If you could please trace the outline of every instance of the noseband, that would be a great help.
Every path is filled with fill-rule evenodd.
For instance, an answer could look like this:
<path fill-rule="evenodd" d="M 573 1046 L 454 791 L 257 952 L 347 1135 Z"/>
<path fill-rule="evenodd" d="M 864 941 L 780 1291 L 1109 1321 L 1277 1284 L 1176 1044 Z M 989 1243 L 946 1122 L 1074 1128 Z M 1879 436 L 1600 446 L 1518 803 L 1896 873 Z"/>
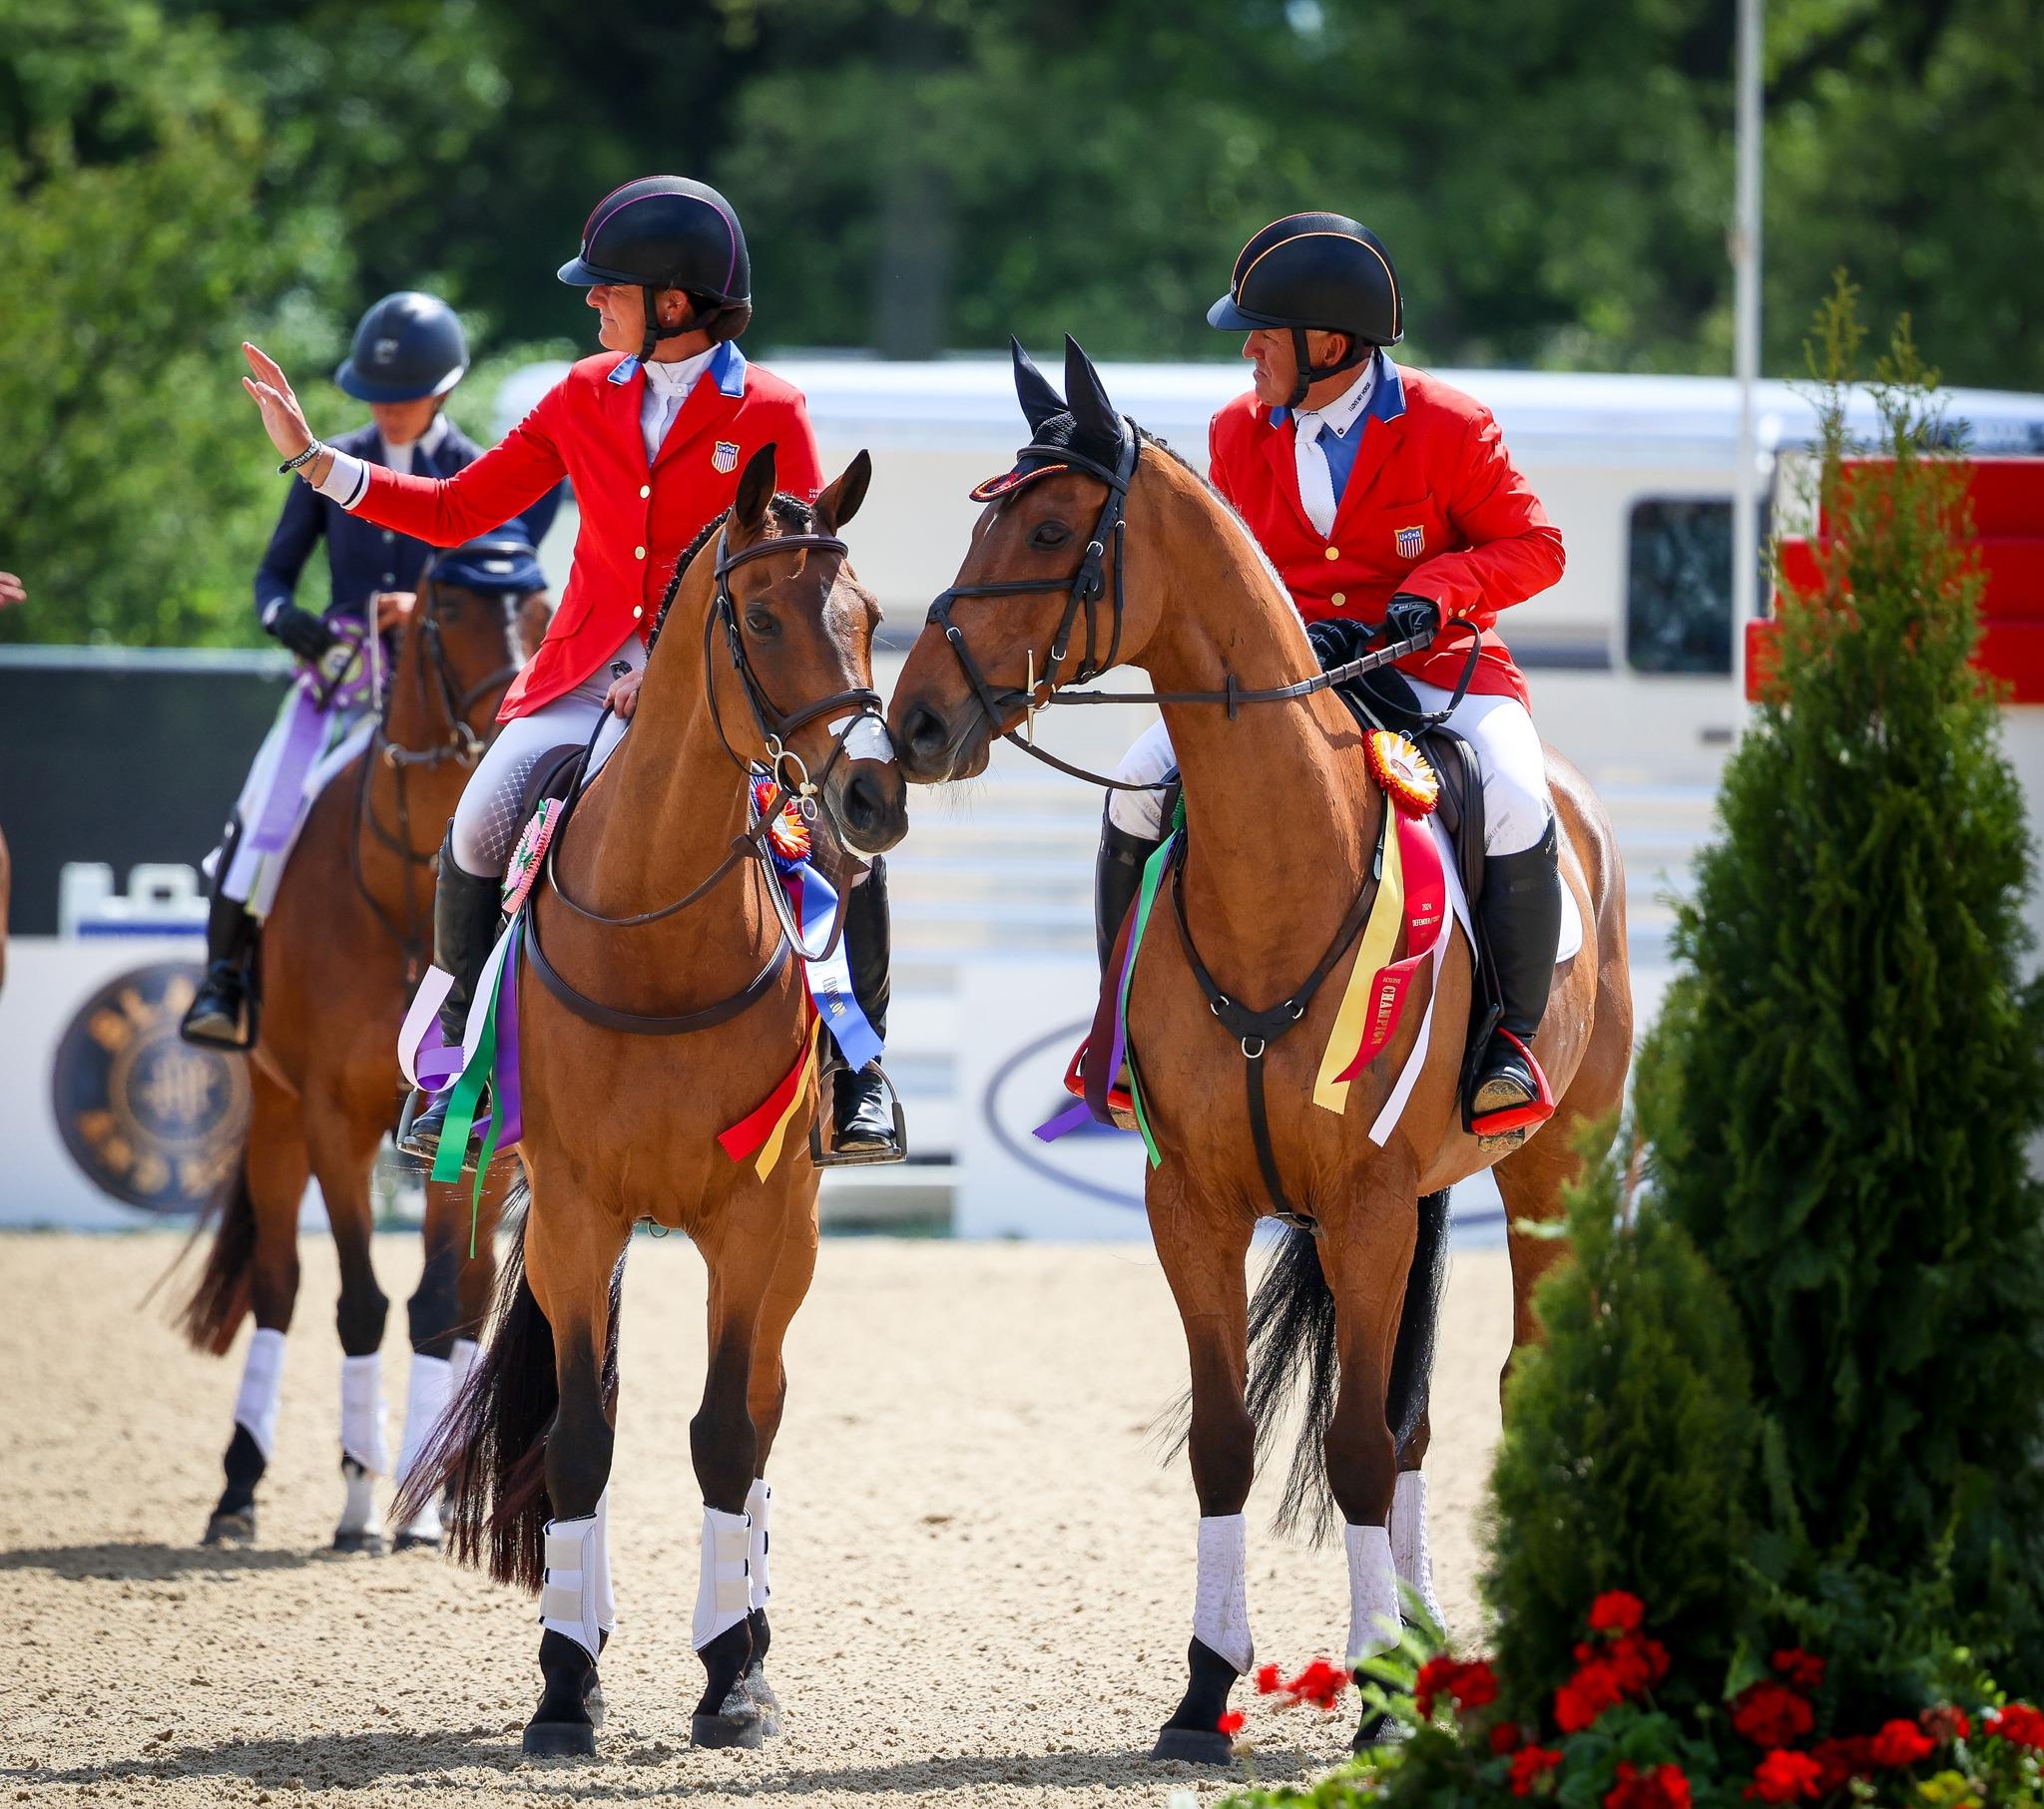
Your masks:
<path fill-rule="evenodd" d="M 451 724 L 446 740 L 420 752 L 403 748 L 383 738 L 383 759 L 394 768 L 416 765 L 436 765 L 452 759 L 466 766 L 474 766 L 485 742 L 467 722 L 468 711 L 489 692 L 507 687 L 521 668 L 517 662 L 498 668 L 465 689 L 458 690 L 447 657 L 439 617 L 439 594 L 435 587 L 424 607 L 419 629 L 423 648 L 422 665 Z M 503 623 L 508 632 L 516 622 L 516 610 L 509 593 L 504 593 Z M 430 564 L 421 578 L 421 587 L 430 583 L 435 571 Z"/>
<path fill-rule="evenodd" d="M 1086 644 L 1072 682 L 1084 683 L 1117 664 L 1123 631 L 1126 500 L 1140 457 L 1142 436 L 1125 416 L 1121 421 L 1122 442 L 1113 467 L 1060 447 L 1032 444 L 1022 449 L 1017 461 L 1038 457 L 1093 477 L 1108 489 L 1077 570 L 1069 581 L 1065 605 L 1041 679 L 1035 675 L 1033 646 L 1027 650 L 1025 688 L 993 690 L 952 618 L 953 604 L 963 598 L 1050 594 L 1058 584 L 1027 580 L 950 587 L 932 602 L 925 621 L 942 629 L 993 732 L 1052 768 L 1114 791 L 1162 791 L 1178 781 L 1133 784 L 1071 764 L 1034 744 L 1034 719 L 1038 709 L 1053 705 L 1220 703 L 1234 719 L 1245 704 L 1290 701 L 1351 680 L 1429 647 L 1441 630 L 1395 642 L 1302 680 L 1268 688 L 1244 688 L 1230 672 L 1221 690 L 1073 691 L 1060 689 L 1059 671 L 1070 653 L 1070 638 L 1082 605 L 1086 612 Z M 1429 725 L 1444 721 L 1463 700 L 1476 670 L 1483 638 L 1476 624 L 1459 616 L 1444 626 L 1468 630 L 1472 646 L 1447 706 L 1428 714 Z M 1114 553 L 1111 624 L 1104 657 L 1096 658 L 1098 609 L 1108 593 L 1103 564 L 1111 541 Z M 1024 733 L 998 728 L 1003 713 L 1019 704 L 1024 712 Z M 1041 702 L 1036 697 L 1039 684 L 1048 688 Z"/>

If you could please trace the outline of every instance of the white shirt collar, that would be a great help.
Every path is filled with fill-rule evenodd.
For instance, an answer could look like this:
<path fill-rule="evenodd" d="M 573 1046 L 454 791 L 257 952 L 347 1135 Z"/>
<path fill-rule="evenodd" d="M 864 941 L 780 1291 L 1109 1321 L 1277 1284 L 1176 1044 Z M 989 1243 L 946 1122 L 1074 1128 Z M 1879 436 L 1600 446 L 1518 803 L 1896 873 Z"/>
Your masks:
<path fill-rule="evenodd" d="M 436 412 L 424 433 L 415 441 L 399 444 L 383 439 L 383 448 L 391 468 L 407 474 L 411 471 L 418 456 L 422 453 L 429 455 L 436 451 L 448 434 L 449 424 L 444 412 Z"/>
<path fill-rule="evenodd" d="M 688 395 L 714 358 L 717 347 L 709 349 L 681 360 L 666 362 L 649 362 L 643 366 L 648 379 L 649 388 L 684 397 Z"/>
<path fill-rule="evenodd" d="M 1360 369 L 1357 379 L 1340 395 L 1320 409 L 1296 411 L 1295 419 L 1301 423 L 1317 423 L 1320 429 L 1341 438 L 1346 436 L 1367 407 L 1376 386 L 1377 376 L 1377 357 L 1373 355 Z"/>

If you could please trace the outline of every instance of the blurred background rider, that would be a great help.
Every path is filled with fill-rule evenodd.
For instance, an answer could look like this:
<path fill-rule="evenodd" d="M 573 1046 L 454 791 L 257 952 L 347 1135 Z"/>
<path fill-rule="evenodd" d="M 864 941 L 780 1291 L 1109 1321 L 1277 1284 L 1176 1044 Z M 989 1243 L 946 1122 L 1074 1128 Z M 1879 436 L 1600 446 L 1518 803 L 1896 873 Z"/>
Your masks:
<path fill-rule="evenodd" d="M 305 485 L 292 483 L 255 581 L 255 606 L 262 628 L 304 664 L 315 667 L 341 646 L 345 624 L 391 634 L 413 606 L 418 580 L 432 551 L 426 543 L 355 518 Z M 419 291 L 399 291 L 378 301 L 363 314 L 333 381 L 345 394 L 369 405 L 372 420 L 330 442 L 370 465 L 426 476 L 448 477 L 472 463 L 482 452 L 442 410 L 470 366 L 462 324 L 446 301 Z M 248 825 L 261 815 L 276 771 L 285 714 L 280 713 L 252 767 L 213 864 L 206 975 L 182 1025 L 187 1040 L 238 1048 L 250 1040 L 249 1000 L 262 904 L 274 891 L 285 849 L 268 860 L 246 845 Z M 329 566 L 329 600 L 320 614 L 294 602 L 300 575 L 322 538 Z M 538 544 L 561 500 L 555 488 L 509 526 L 514 538 Z M 331 753 L 374 704 L 366 695 L 335 710 L 321 754 Z"/>

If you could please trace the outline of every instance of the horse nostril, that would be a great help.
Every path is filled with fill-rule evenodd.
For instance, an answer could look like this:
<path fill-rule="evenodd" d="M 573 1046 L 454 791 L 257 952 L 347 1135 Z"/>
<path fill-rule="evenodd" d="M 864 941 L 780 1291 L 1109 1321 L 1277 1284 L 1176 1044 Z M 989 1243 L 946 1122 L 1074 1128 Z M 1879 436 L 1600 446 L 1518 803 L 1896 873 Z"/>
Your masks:
<path fill-rule="evenodd" d="M 881 804 L 867 775 L 860 774 L 853 777 L 846 787 L 844 797 L 844 813 L 849 826 L 858 831 L 867 831 L 875 828 L 881 813 Z"/>
<path fill-rule="evenodd" d="M 917 702 L 908 709 L 904 722 L 904 735 L 911 752 L 920 757 L 930 757 L 942 751 L 948 739 L 947 727 L 942 717 L 923 703 Z"/>

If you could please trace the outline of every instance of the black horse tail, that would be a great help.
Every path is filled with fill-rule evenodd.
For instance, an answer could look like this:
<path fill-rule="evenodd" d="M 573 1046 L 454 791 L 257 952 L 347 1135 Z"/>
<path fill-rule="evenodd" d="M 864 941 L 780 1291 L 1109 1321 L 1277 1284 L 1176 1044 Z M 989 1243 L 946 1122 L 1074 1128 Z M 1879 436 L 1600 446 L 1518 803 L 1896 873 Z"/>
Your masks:
<path fill-rule="evenodd" d="M 444 1491 L 453 1497 L 445 1523 L 449 1549 L 457 1562 L 486 1571 L 494 1580 L 537 1592 L 544 1580 L 544 1528 L 554 1514 L 545 1479 L 545 1444 L 559 1405 L 554 1335 L 527 1279 L 524 1255 L 526 1220 L 520 1215 L 515 1245 L 499 1276 L 489 1332 L 462 1390 L 398 1491 L 395 1524 L 404 1525 Z M 602 1375 L 606 1403 L 616 1399 L 619 1314 L 624 1263 L 622 1257 L 611 1279 L 608 1341 Z M 523 1181 L 506 1202 L 507 1215 L 525 1193 Z"/>
<path fill-rule="evenodd" d="M 1279 1532 L 1303 1528 L 1314 1543 L 1331 1533 L 1336 1508 L 1326 1476 L 1324 1440 L 1334 1409 L 1339 1380 L 1335 1301 L 1324 1276 L 1314 1234 L 1288 1226 L 1257 1286 L 1250 1305 L 1248 1405 L 1255 1427 L 1260 1462 L 1295 1394 L 1302 1392 L 1298 1438 L 1274 1524 Z M 1445 1190 L 1419 1198 L 1417 1232 L 1386 1393 L 1386 1419 L 1401 1457 L 1428 1408 L 1440 1293 L 1446 1270 L 1448 1194 Z"/>
<path fill-rule="evenodd" d="M 247 1174 L 247 1140 L 234 1154 L 232 1168 L 173 1266 L 181 1264 L 193 1245 L 212 1227 L 212 1238 L 203 1269 L 191 1295 L 175 1322 L 195 1348 L 216 1356 L 226 1356 L 252 1303 L 252 1277 L 256 1245 L 256 1210 Z"/>

